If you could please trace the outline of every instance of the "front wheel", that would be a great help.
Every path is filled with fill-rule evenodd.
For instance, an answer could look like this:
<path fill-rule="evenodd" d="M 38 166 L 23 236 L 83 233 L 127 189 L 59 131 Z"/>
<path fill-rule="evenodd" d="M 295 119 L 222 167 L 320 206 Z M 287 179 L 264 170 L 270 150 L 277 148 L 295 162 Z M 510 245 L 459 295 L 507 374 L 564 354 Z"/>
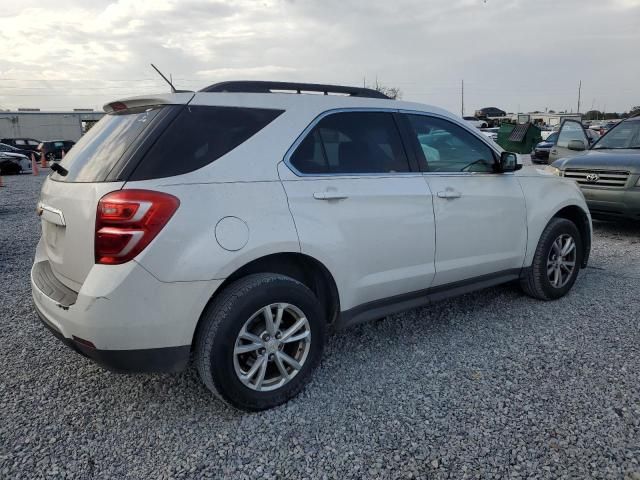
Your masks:
<path fill-rule="evenodd" d="M 542 234 L 535 252 L 532 265 L 521 279 L 521 286 L 525 293 L 535 298 L 543 300 L 552 300 L 564 296 L 572 287 L 576 280 L 584 254 L 581 236 L 575 224 L 569 220 L 562 218 L 554 218 L 549 223 Z"/>
<path fill-rule="evenodd" d="M 275 274 L 254 274 L 243 278 L 228 286 L 205 310 L 196 341 L 195 358 L 198 371 L 202 380 L 210 390 L 227 403 L 239 409 L 256 411 L 273 407 L 285 402 L 297 394 L 309 380 L 321 357 L 326 333 L 326 323 L 320 303 L 311 290 L 301 283 L 289 277 Z"/>

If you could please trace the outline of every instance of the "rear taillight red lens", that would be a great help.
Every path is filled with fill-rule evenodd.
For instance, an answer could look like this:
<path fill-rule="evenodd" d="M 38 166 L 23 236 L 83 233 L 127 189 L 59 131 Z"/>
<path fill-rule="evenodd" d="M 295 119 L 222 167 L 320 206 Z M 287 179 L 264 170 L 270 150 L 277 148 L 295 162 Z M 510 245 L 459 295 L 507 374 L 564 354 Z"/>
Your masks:
<path fill-rule="evenodd" d="M 120 190 L 106 195 L 99 201 L 96 216 L 95 251 L 95 263 L 100 264 L 121 264 L 129 261 L 139 254 L 156 236 L 174 214 L 180 203 L 176 197 L 165 193 L 145 190 Z"/>

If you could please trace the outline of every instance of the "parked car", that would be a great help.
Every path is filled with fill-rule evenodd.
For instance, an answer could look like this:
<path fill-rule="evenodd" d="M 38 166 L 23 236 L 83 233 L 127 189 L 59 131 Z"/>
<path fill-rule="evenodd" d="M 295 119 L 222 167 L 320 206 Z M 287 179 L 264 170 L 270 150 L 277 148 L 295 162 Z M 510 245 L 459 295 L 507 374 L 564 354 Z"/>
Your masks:
<path fill-rule="evenodd" d="M 550 151 L 554 146 L 558 138 L 559 132 L 554 132 L 546 138 L 547 139 L 537 144 L 531 154 L 531 160 L 535 163 L 550 163 L 549 160 Z M 587 139 L 588 144 L 590 145 L 599 139 L 600 135 L 595 131 L 588 129 L 584 129 L 584 133 Z"/>
<path fill-rule="evenodd" d="M 4 160 L 10 160 L 17 164 L 20 168 L 20 172 L 26 172 L 31 170 L 31 160 L 27 157 L 23 155 L 9 152 L 0 152 L 0 157 Z"/>
<path fill-rule="evenodd" d="M 479 118 L 496 117 L 502 117 L 506 116 L 506 112 L 498 108 L 494 107 L 485 107 L 475 112 L 475 117 Z"/>
<path fill-rule="evenodd" d="M 0 140 L 0 144 L 1 143 L 13 146 L 20 149 L 31 151 L 37 151 L 38 147 L 41 142 L 38 140 L 31 138 L 5 138 Z"/>
<path fill-rule="evenodd" d="M 619 123 L 589 148 L 583 129 L 578 129 L 573 123 L 565 122 L 560 131 L 556 146 L 552 149 L 550 158 L 555 160 L 549 170 L 553 173 L 575 180 L 581 188 L 593 216 L 604 218 L 616 217 L 640 220 L 640 117 L 634 117 Z"/>
<path fill-rule="evenodd" d="M 0 153 L 0 175 L 7 175 L 18 174 L 22 172 L 22 168 L 15 160 L 10 158 L 4 157 Z"/>
<path fill-rule="evenodd" d="M 31 150 L 18 148 L 8 144 L 0 143 L 0 152 L 20 154 L 26 156 L 30 158 L 31 154 L 36 153 Z"/>
<path fill-rule="evenodd" d="M 201 378 L 210 390 L 237 409 L 260 410 L 283 403 L 301 391 L 320 360 L 328 327 L 339 329 L 466 292 L 517 280 L 528 295 L 547 301 L 568 293 L 589 256 L 592 224 L 584 198 L 575 182 L 532 169 L 521 170 L 515 154 L 506 152 L 460 118 L 440 108 L 390 99 L 377 91 L 355 87 L 250 81 L 218 83 L 195 93 L 185 92 L 124 99 L 104 106 L 107 114 L 85 135 L 44 181 L 38 206 L 43 229 L 31 273 L 34 305 L 43 322 L 67 345 L 104 366 L 123 371 L 173 371 L 183 369 L 192 355 Z M 322 92 L 326 95 L 284 94 L 280 92 Z"/>
<path fill-rule="evenodd" d="M 598 131 L 601 136 L 603 135 L 617 125 L 620 122 L 615 121 L 612 121 L 601 124 L 599 131 Z"/>
<path fill-rule="evenodd" d="M 531 158 L 532 162 L 537 163 L 547 163 L 549 156 L 549 152 L 555 143 L 558 133 L 553 131 L 544 141 L 537 143 L 531 154 Z"/>
<path fill-rule="evenodd" d="M 485 121 L 472 116 L 466 116 L 462 118 L 466 121 L 471 125 L 477 128 L 487 128 L 489 124 Z"/>
<path fill-rule="evenodd" d="M 493 127 L 489 128 L 484 128 L 481 130 L 483 134 L 495 142 L 497 142 L 498 138 L 498 133 L 500 129 L 499 127 Z"/>
<path fill-rule="evenodd" d="M 67 140 L 56 140 L 52 141 L 48 141 L 42 142 L 38 147 L 39 153 L 44 151 L 45 157 L 49 162 L 54 161 L 59 161 L 62 157 L 62 152 L 64 149 L 65 155 L 75 144 L 75 142 Z"/>

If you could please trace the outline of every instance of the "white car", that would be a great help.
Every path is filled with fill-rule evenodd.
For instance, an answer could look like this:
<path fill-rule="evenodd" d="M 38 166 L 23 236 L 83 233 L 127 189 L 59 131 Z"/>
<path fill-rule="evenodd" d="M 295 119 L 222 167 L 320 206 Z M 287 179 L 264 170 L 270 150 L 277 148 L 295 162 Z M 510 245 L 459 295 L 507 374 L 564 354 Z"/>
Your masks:
<path fill-rule="evenodd" d="M 486 128 L 488 127 L 488 123 L 484 120 L 482 120 L 472 116 L 466 116 L 462 118 L 468 123 L 473 126 L 477 128 Z"/>
<path fill-rule="evenodd" d="M 104 106 L 107 114 L 80 140 L 44 182 L 38 206 L 43 228 L 31 273 L 33 300 L 41 319 L 65 344 L 102 365 L 121 371 L 172 371 L 184 369 L 192 355 L 203 382 L 223 400 L 240 409 L 260 410 L 283 403 L 301 390 L 320 361 L 328 327 L 342 328 L 474 290 L 518 280 L 527 294 L 545 300 L 561 298 L 572 288 L 580 268 L 586 266 L 591 244 L 591 218 L 576 182 L 520 167 L 515 154 L 506 152 L 462 119 L 440 108 L 389 99 L 374 91 L 360 88 L 272 82 L 225 82 L 197 91 L 123 99 Z"/>

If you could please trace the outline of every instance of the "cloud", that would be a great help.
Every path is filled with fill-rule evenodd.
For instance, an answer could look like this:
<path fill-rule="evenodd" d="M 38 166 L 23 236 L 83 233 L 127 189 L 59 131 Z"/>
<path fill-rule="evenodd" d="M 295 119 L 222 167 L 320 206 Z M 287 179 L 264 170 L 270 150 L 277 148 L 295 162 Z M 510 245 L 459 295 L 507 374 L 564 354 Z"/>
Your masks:
<path fill-rule="evenodd" d="M 27 0 L 6 7 L 0 14 L 0 107 L 28 106 L 46 108 L 97 107 L 118 97 L 166 90 L 166 86 L 147 65 L 152 62 L 173 76 L 178 87 L 196 89 L 221 80 L 252 78 L 352 84 L 373 83 L 377 77 L 382 84 L 400 87 L 406 99 L 435 104 L 459 112 L 460 81 L 464 78 L 467 112 L 491 104 L 510 111 L 551 108 L 558 110 L 576 108 L 578 80 L 583 80 L 583 105 L 622 111 L 639 102 L 637 91 L 640 63 L 633 60 L 640 37 L 640 0 L 613 0 L 609 2 L 585 2 L 581 0 L 486 0 L 416 1 L 308 0 L 216 1 L 194 0 L 118 0 L 109 3 L 97 0 L 60 0 L 55 3 Z"/>

